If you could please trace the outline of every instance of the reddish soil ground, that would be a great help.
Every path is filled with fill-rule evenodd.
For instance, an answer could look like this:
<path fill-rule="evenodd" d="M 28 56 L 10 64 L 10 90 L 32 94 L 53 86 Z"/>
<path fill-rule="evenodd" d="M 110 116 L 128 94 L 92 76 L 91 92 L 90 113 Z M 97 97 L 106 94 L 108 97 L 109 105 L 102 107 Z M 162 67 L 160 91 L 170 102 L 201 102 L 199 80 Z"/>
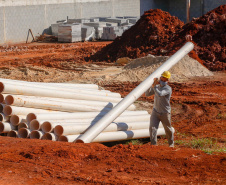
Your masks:
<path fill-rule="evenodd" d="M 14 185 L 23 184 L 133 184 L 223 184 L 226 180 L 226 154 L 218 152 L 211 155 L 207 154 L 200 150 L 191 148 L 191 147 L 177 143 L 175 148 L 168 148 L 165 137 L 159 138 L 159 146 L 152 146 L 148 143 L 141 145 L 123 144 L 123 142 L 111 147 L 101 144 L 78 144 L 26 139 L 12 138 L 0 136 L 0 184 L 10 184 Z M 192 139 L 205 138 L 216 140 L 217 144 L 225 147 L 226 119 L 226 72 L 217 72 L 213 77 L 195 78 L 183 83 L 170 83 L 173 89 L 173 93 L 171 101 L 172 107 L 172 123 L 176 131 L 175 136 L 175 140 L 188 141 Z M 66 70 L 70 69 L 67 64 L 77 63 L 80 65 L 86 65 L 83 59 L 108 44 L 108 42 L 96 43 L 58 44 L 37 44 L 6 46 L 0 48 L 0 70 L 7 68 L 21 66 L 41 66 Z M 123 83 L 105 84 L 100 84 L 107 89 L 115 92 L 119 92 L 123 96 L 127 95 L 138 83 Z M 142 96 L 137 102 L 153 102 L 153 97 L 146 97 Z M 152 107 L 143 107 L 150 111 Z"/>

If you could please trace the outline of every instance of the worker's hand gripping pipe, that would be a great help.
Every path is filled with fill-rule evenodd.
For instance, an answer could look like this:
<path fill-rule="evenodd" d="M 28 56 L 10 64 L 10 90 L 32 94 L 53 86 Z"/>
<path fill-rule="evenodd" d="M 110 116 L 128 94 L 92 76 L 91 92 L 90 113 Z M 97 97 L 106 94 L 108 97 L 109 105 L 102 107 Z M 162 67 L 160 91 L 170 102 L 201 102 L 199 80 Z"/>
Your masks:
<path fill-rule="evenodd" d="M 178 62 L 187 54 L 194 48 L 194 44 L 190 42 L 188 42 L 180 49 L 165 62 L 155 71 L 146 79 L 141 83 L 131 92 L 123 99 L 110 111 L 101 119 L 95 124 L 91 127 L 82 135 L 74 142 L 79 143 L 90 143 L 96 137 L 110 124 L 124 111 L 146 91 L 150 88 L 153 83 L 155 78 L 159 77 L 164 71 L 167 71 Z"/>

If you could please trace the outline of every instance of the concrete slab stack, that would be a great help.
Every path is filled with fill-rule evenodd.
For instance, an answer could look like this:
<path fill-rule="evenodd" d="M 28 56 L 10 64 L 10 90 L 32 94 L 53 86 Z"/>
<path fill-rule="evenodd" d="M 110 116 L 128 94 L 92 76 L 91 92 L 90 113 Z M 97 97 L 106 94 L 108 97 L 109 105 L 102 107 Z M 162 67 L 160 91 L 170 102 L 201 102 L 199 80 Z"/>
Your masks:
<path fill-rule="evenodd" d="M 119 18 L 108 18 L 107 17 L 106 22 L 109 22 L 118 23 L 118 26 L 120 26 L 129 22 L 128 21 L 127 19 Z"/>
<path fill-rule="evenodd" d="M 95 40 L 95 31 L 94 27 L 83 25 L 82 25 L 81 29 L 81 33 L 82 41 L 90 41 Z"/>
<path fill-rule="evenodd" d="M 58 42 L 78 42 L 82 40 L 81 37 L 81 24 L 77 23 L 77 24 L 75 23 L 73 24 L 63 24 L 58 26 Z"/>

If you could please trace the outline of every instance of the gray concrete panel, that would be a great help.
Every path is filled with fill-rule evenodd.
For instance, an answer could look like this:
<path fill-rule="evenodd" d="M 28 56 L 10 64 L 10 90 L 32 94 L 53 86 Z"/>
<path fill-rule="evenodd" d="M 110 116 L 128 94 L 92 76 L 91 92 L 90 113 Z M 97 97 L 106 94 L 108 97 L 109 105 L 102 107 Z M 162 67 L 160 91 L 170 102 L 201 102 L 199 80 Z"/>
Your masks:
<path fill-rule="evenodd" d="M 45 18 L 44 5 L 40 5 L 36 6 L 30 6 L 10 7 L 5 7 L 5 22 L 6 38 L 6 42 L 15 42 L 26 41 L 26 39 L 28 34 L 28 30 L 31 29 L 34 35 L 42 34 L 43 30 L 44 27 L 45 29 Z M 32 37 L 30 35 L 30 41 Z"/>
<path fill-rule="evenodd" d="M 4 38 L 4 7 L 0 7 L 0 43 L 3 43 L 5 41 Z"/>
<path fill-rule="evenodd" d="M 81 9 L 82 13 L 81 14 L 81 18 L 99 17 L 109 17 L 113 15 L 112 1 L 104 1 L 102 2 L 90 2 L 82 3 L 82 7 Z"/>
<path fill-rule="evenodd" d="M 206 14 L 207 12 L 212 10 L 218 7 L 218 6 L 226 4 L 226 0 L 204 0 L 204 12 L 202 13 Z"/>
<path fill-rule="evenodd" d="M 113 0 L 115 1 L 111 1 L 113 2 L 114 16 L 140 16 L 140 0 Z"/>
<path fill-rule="evenodd" d="M 46 5 L 46 27 L 54 23 L 56 23 L 56 21 L 62 20 L 66 20 L 68 15 L 69 20 L 70 19 L 79 18 L 81 17 L 81 3 L 76 3 L 72 4 L 58 4 Z"/>
<path fill-rule="evenodd" d="M 185 22 L 186 22 L 186 1 L 184 0 L 185 1 L 177 0 L 170 0 L 169 3 L 169 12 L 172 16 L 176 16 L 177 17 L 181 20 Z"/>

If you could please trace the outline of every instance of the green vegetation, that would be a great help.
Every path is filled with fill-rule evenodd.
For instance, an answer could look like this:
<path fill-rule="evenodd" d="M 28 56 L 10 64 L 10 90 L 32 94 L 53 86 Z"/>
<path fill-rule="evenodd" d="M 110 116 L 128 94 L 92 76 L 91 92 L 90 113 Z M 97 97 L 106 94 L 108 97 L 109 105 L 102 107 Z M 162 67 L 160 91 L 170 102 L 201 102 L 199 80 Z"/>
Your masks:
<path fill-rule="evenodd" d="M 197 139 L 195 138 L 189 141 L 177 140 L 175 142 L 176 145 L 181 145 L 186 147 L 190 147 L 194 149 L 198 149 L 203 151 L 208 154 L 219 153 L 217 152 L 222 152 L 226 153 L 226 145 L 224 145 L 222 146 L 217 143 L 217 139 L 213 138 L 199 138 Z"/>

